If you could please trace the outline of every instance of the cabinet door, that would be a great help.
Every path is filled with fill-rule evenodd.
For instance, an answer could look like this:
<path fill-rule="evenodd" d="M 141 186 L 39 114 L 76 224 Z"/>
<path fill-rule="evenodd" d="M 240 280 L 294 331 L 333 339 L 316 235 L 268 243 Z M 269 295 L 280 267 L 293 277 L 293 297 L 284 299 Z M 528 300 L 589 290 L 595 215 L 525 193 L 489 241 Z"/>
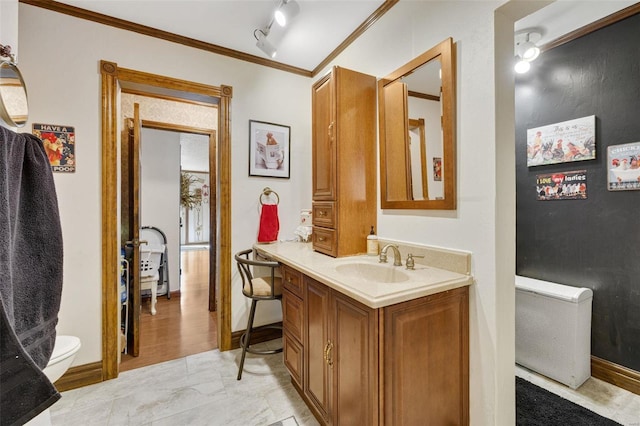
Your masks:
<path fill-rule="evenodd" d="M 321 417 L 328 423 L 330 422 L 331 381 L 330 374 L 330 367 L 327 361 L 327 356 L 331 351 L 329 337 L 329 323 L 330 289 L 305 275 L 304 280 L 305 285 L 304 302 L 304 329 L 303 334 L 304 344 L 304 377 L 303 381 L 304 393 Z"/>
<path fill-rule="evenodd" d="M 378 424 L 378 347 L 377 343 L 378 331 L 377 311 L 367 307 L 337 292 L 333 292 L 332 301 L 333 318 L 332 327 L 334 347 L 328 358 L 333 370 L 333 379 L 334 383 L 332 413 L 334 424 L 339 425 L 363 425 L 374 426 Z"/>
<path fill-rule="evenodd" d="M 336 127 L 333 96 L 333 81 L 330 74 L 319 81 L 313 86 L 312 99 L 312 173 L 313 189 L 312 196 L 314 201 L 323 200 L 336 200 L 336 145 L 335 141 Z"/>
<path fill-rule="evenodd" d="M 468 402 L 469 398 L 468 371 L 468 286 L 384 308 L 384 420 L 384 425 L 469 425 Z"/>

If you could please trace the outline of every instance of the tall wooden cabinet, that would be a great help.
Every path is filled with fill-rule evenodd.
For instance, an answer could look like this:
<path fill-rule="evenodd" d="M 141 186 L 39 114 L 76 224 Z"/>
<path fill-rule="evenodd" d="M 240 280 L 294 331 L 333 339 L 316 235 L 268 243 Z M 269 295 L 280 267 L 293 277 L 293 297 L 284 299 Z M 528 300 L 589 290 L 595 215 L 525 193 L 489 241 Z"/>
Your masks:
<path fill-rule="evenodd" d="M 283 302 L 284 344 L 285 362 L 296 387 L 321 423 L 327 425 L 469 425 L 468 286 L 376 309 L 370 308 L 290 267 L 286 267 Z M 301 325 L 301 341 L 296 338 L 298 326 L 290 327 L 292 323 Z M 290 299 L 295 306 L 302 304 L 302 310 L 288 308 Z M 286 289 L 295 283 L 297 294 Z"/>
<path fill-rule="evenodd" d="M 376 226 L 377 208 L 376 169 L 376 78 L 371 76 L 336 66 L 312 86 L 312 112 L 313 234 L 312 238 L 314 250 L 336 257 L 362 253 L 366 253 L 366 238 L 372 226 Z"/>

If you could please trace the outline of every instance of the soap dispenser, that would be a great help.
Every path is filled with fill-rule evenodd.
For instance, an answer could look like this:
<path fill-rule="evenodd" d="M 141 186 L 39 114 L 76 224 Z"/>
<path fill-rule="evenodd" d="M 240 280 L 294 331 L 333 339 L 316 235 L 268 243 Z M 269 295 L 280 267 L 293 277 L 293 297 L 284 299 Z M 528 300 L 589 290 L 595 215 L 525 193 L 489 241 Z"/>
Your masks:
<path fill-rule="evenodd" d="M 374 227 L 372 225 L 371 228 L 369 235 L 367 237 L 367 255 L 376 256 L 378 255 L 378 238 L 375 233 L 374 231 Z"/>

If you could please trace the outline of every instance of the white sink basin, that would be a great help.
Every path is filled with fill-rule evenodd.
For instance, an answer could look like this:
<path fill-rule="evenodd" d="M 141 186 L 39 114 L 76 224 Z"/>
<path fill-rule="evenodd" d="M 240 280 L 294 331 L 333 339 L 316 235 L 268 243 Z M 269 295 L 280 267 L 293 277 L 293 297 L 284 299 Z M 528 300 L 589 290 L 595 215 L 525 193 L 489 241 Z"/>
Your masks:
<path fill-rule="evenodd" d="M 342 274 L 355 278 L 382 283 L 397 283 L 407 281 L 410 279 L 409 275 L 402 271 L 400 267 L 387 264 L 376 264 L 360 262 L 352 262 L 348 263 L 344 263 L 336 266 L 336 271 Z"/>

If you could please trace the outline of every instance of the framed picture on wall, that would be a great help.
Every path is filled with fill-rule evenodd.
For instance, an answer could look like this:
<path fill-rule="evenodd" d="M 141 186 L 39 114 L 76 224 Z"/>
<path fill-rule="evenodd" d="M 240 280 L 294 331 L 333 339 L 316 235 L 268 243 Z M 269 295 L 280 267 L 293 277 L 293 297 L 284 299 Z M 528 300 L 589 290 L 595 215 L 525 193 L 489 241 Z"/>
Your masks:
<path fill-rule="evenodd" d="M 595 115 L 585 117 L 539 127 L 527 129 L 527 167 L 543 165 L 596 159 Z"/>
<path fill-rule="evenodd" d="M 608 191 L 640 190 L 640 142 L 618 145 L 612 145 L 607 148 Z"/>
<path fill-rule="evenodd" d="M 76 172 L 75 143 L 75 128 L 72 126 L 34 123 L 32 126 L 32 134 L 41 139 L 42 141 L 53 172 Z"/>
<path fill-rule="evenodd" d="M 290 127 L 283 125 L 253 120 L 249 120 L 249 176 L 260 176 L 282 178 L 290 178 Z"/>

